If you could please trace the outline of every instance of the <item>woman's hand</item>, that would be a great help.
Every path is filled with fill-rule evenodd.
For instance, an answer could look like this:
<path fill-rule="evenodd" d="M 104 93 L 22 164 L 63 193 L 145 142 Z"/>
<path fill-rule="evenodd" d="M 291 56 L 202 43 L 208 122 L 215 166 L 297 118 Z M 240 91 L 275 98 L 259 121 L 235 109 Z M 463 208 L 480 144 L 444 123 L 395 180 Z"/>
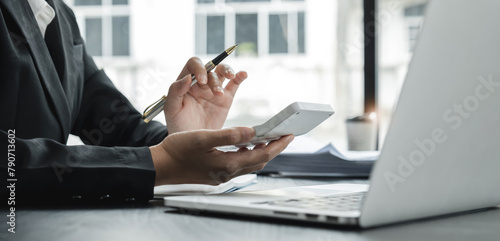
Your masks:
<path fill-rule="evenodd" d="M 170 134 L 183 131 L 202 129 L 220 129 L 224 123 L 239 85 L 247 78 L 247 73 L 243 71 L 236 73 L 227 65 L 223 64 L 218 65 L 214 71 L 207 74 L 205 67 L 199 58 L 193 57 L 186 64 L 178 78 L 179 80 L 173 83 L 170 87 L 164 108 L 164 112 L 168 129 Z M 191 74 L 193 74 L 199 82 L 191 87 Z M 229 81 L 225 87 L 222 85 L 227 78 Z"/>
<path fill-rule="evenodd" d="M 211 184 L 215 185 L 229 180 L 237 176 L 250 173 L 261 170 L 269 161 L 283 151 L 293 139 L 291 135 L 283 137 L 266 145 L 258 145 L 252 151 L 245 148 L 241 148 L 236 152 L 224 152 L 218 150 L 214 147 L 226 145 L 233 145 L 248 142 L 255 134 L 253 128 L 241 127 L 218 130 L 201 130 L 182 132 L 169 135 L 159 144 L 150 148 L 156 172 L 156 180 L 155 185 L 174 184 L 190 183 L 197 184 Z"/>

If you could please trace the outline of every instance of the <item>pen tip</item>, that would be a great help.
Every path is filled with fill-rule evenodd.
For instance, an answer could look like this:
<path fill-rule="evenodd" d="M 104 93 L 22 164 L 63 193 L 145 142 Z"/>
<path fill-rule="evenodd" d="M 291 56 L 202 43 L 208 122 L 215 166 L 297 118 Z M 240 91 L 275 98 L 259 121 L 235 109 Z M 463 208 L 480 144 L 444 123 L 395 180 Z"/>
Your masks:
<path fill-rule="evenodd" d="M 228 55 L 232 53 L 236 48 L 238 45 L 239 44 L 236 44 L 232 46 L 227 49 L 226 52 Z"/>

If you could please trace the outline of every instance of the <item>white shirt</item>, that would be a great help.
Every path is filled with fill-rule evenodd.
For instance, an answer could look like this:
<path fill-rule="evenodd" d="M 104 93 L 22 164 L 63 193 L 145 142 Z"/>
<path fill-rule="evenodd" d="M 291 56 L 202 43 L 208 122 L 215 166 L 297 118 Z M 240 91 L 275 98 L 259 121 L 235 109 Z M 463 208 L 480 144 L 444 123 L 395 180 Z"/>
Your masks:
<path fill-rule="evenodd" d="M 55 16 L 55 12 L 53 8 L 44 0 L 28 0 L 28 2 L 32 10 L 38 25 L 43 37 L 45 37 L 45 34 L 47 26 L 51 23 Z"/>

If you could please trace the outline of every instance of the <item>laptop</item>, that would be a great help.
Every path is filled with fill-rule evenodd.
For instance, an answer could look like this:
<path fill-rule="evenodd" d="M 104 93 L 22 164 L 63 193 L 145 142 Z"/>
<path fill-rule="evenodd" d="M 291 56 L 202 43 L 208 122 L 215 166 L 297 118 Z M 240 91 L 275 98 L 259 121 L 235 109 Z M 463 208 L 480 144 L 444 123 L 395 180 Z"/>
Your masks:
<path fill-rule="evenodd" d="M 500 205 L 500 32 L 495 25 L 500 22 L 500 0 L 440 0 L 429 2 L 424 25 L 421 33 L 379 158 L 376 162 L 370 176 L 369 185 L 353 184 L 331 184 L 260 191 L 238 192 L 220 195 L 176 196 L 164 198 L 164 205 L 184 209 L 242 215 L 278 218 L 337 225 L 351 225 L 363 228 L 494 207 Z"/>

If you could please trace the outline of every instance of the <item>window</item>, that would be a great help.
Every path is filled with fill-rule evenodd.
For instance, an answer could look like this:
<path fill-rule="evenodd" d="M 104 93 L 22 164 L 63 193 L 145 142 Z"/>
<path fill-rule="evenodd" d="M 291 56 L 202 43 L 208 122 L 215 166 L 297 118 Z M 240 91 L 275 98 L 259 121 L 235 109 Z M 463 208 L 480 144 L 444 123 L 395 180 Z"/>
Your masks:
<path fill-rule="evenodd" d="M 257 14 L 236 14 L 236 28 L 235 26 L 236 33 L 236 38 L 235 42 L 240 45 L 238 51 L 237 49 L 237 54 L 257 55 L 258 51 L 258 29 Z"/>
<path fill-rule="evenodd" d="M 217 54 L 221 52 L 221 49 L 225 49 L 224 43 L 225 35 L 225 20 L 224 16 L 208 16 L 207 19 L 207 29 L 209 29 L 212 31 L 207 31 L 207 38 L 206 42 L 207 48 L 207 54 Z"/>
<path fill-rule="evenodd" d="M 129 27 L 129 16 L 113 16 L 112 19 L 112 56 L 128 56 L 130 49 L 129 44 L 130 40 Z"/>
<path fill-rule="evenodd" d="M 86 46 L 90 55 L 97 57 L 111 57 L 130 56 L 130 18 L 128 0 L 75 0 L 68 2 L 69 6 L 74 5 L 75 14 L 79 23 L 82 34 L 86 42 Z"/>
<path fill-rule="evenodd" d="M 269 17 L 269 53 L 288 53 L 288 42 L 287 27 L 288 29 L 287 22 L 287 14 L 271 14 Z"/>
<path fill-rule="evenodd" d="M 128 4 L 128 0 L 113 0 L 112 3 L 114 5 L 126 5 Z"/>
<path fill-rule="evenodd" d="M 87 6 L 102 5 L 102 0 L 75 0 L 74 3 L 75 6 Z"/>
<path fill-rule="evenodd" d="M 198 0 L 197 9 L 196 25 L 197 33 L 196 46 L 197 54 L 216 54 L 221 52 L 225 46 L 229 46 L 235 43 L 239 44 L 236 54 L 239 56 L 258 56 L 278 54 L 305 54 L 305 38 L 305 8 L 304 1 L 268 0 L 230 0 L 220 1 Z"/>
<path fill-rule="evenodd" d="M 423 17 L 425 10 L 425 4 L 421 4 L 419 5 L 406 7 L 404 11 L 405 18 L 408 30 L 409 51 L 413 52 L 417 39 L 419 33 L 423 23 Z"/>
<path fill-rule="evenodd" d="M 86 18 L 85 21 L 85 28 L 86 42 L 89 54 L 93 56 L 102 56 L 102 38 L 103 40 L 102 33 L 102 18 Z"/>

